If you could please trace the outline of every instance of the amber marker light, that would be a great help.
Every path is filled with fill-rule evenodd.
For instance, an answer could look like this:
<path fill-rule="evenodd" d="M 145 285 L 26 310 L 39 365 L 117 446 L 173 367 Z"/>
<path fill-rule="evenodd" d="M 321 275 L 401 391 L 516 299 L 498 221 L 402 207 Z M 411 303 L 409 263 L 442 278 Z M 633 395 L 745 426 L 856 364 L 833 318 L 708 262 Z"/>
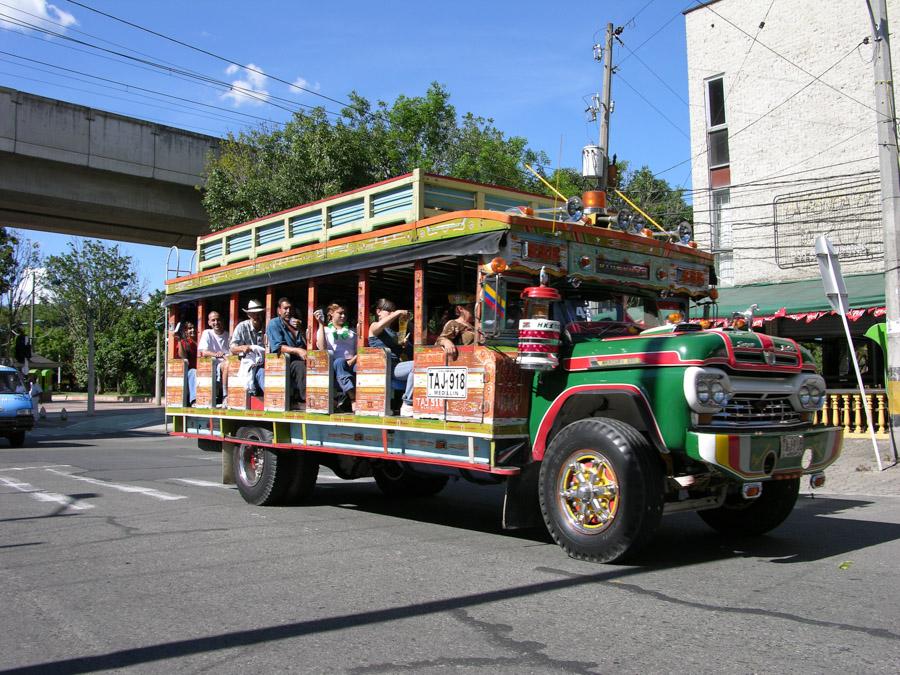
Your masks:
<path fill-rule="evenodd" d="M 680 323 L 682 319 L 681 313 L 675 312 L 671 312 L 667 317 L 667 321 L 671 323 Z"/>
<path fill-rule="evenodd" d="M 709 297 L 713 300 L 717 300 L 719 296 L 719 291 L 715 288 L 711 288 L 709 292 Z"/>
<path fill-rule="evenodd" d="M 509 268 L 507 263 L 504 258 L 500 257 L 496 257 L 490 261 L 490 266 L 492 273 L 501 273 L 507 271 Z"/>
<path fill-rule="evenodd" d="M 702 329 L 706 330 L 710 329 L 711 325 L 712 325 L 711 321 L 704 319 L 703 319 L 699 321 L 699 325 L 700 325 Z"/>

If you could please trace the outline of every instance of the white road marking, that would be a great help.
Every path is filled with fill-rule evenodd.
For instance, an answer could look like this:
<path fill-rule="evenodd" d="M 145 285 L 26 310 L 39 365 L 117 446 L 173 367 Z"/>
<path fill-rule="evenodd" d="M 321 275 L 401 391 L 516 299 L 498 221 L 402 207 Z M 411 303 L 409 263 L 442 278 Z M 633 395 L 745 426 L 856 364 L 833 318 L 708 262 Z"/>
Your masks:
<path fill-rule="evenodd" d="M 0 475 L 0 483 L 6 486 L 30 495 L 35 499 L 42 502 L 50 502 L 59 504 L 73 510 L 85 510 L 93 508 L 92 504 L 86 503 L 69 496 L 41 490 L 28 483 L 20 482 Z"/>
<path fill-rule="evenodd" d="M 52 464 L 50 465 L 40 465 L 17 467 L 2 467 L 1 471 L 21 471 L 41 469 L 52 468 L 68 468 L 72 465 L 62 464 Z"/>
<path fill-rule="evenodd" d="M 179 495 L 163 492 L 152 488 L 114 483 L 107 481 L 80 476 L 50 468 L 46 471 L 59 475 L 67 477 L 94 485 L 101 486 L 128 493 L 133 493 L 142 494 L 157 499 L 167 501 L 186 499 L 186 495 Z"/>
<path fill-rule="evenodd" d="M 220 482 L 209 481 L 197 479 L 177 478 L 175 481 L 191 485 L 203 487 L 209 487 L 229 489 L 235 489 L 235 485 L 224 484 Z"/>

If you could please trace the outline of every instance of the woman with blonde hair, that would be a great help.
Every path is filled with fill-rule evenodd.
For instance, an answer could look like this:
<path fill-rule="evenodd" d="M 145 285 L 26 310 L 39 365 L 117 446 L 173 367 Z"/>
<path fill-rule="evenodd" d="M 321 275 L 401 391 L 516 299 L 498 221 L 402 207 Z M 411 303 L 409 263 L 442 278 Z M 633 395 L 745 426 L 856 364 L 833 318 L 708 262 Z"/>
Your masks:
<path fill-rule="evenodd" d="M 332 367 L 338 385 L 342 392 L 338 407 L 346 411 L 351 409 L 355 396 L 355 366 L 357 359 L 357 336 L 354 330 L 347 325 L 346 307 L 338 303 L 331 303 L 324 312 L 316 309 L 314 316 L 319 325 L 317 329 L 317 345 L 327 351 L 333 358 Z"/>

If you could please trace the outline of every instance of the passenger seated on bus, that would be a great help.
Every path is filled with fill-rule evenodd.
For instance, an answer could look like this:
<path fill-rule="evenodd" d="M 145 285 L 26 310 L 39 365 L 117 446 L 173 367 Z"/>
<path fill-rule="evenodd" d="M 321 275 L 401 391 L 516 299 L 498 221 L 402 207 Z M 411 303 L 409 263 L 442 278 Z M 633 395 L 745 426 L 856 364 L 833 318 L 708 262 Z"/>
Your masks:
<path fill-rule="evenodd" d="M 408 339 L 408 334 L 401 335 L 389 326 L 397 319 L 408 320 L 409 314 L 408 310 L 398 310 L 393 302 L 382 297 L 375 304 L 376 321 L 370 325 L 367 339 L 369 347 L 376 347 L 387 348 L 390 352 L 390 364 L 392 377 L 406 383 L 400 412 L 401 416 L 408 417 L 413 416 L 413 358 L 412 345 Z M 401 355 L 406 356 L 407 360 L 401 361 Z"/>
<path fill-rule="evenodd" d="M 301 329 L 302 325 L 300 320 L 293 315 L 292 303 L 288 298 L 283 297 L 278 300 L 277 307 L 278 316 L 270 320 L 266 330 L 269 352 L 277 354 L 285 354 L 289 356 L 289 366 L 292 385 L 291 409 L 302 409 L 305 402 L 306 382 L 306 342 Z"/>
<path fill-rule="evenodd" d="M 197 352 L 198 346 L 196 340 L 196 330 L 193 322 L 185 322 L 182 326 L 182 334 L 177 340 L 177 348 L 179 358 L 188 360 L 188 371 L 189 405 L 193 406 L 196 399 L 196 370 Z"/>
<path fill-rule="evenodd" d="M 456 358 L 458 353 L 457 345 L 473 345 L 476 341 L 476 334 L 474 322 L 474 295 L 463 293 L 455 293 L 447 296 L 457 317 L 446 322 L 441 333 L 435 341 L 435 346 L 440 346 L 449 357 Z"/>
<path fill-rule="evenodd" d="M 247 389 L 251 395 L 262 395 L 264 387 L 264 372 L 263 368 L 265 351 L 264 347 L 262 327 L 265 307 L 255 300 L 251 300 L 243 311 L 247 314 L 248 318 L 237 325 L 229 343 L 231 354 L 242 356 L 241 371 L 249 374 Z"/>
<path fill-rule="evenodd" d="M 227 362 L 224 357 L 229 351 L 229 335 L 218 312 L 214 310 L 208 314 L 209 328 L 204 330 L 200 337 L 198 345 L 198 354 L 202 357 L 211 357 L 215 359 L 213 376 L 221 383 L 222 397 L 227 396 L 226 378 L 227 368 Z"/>
<path fill-rule="evenodd" d="M 346 323 L 346 309 L 338 303 L 332 303 L 326 308 L 326 312 L 315 310 L 314 316 L 319 325 L 317 331 L 317 345 L 324 348 L 332 357 L 332 368 L 338 385 L 342 393 L 338 401 L 338 408 L 345 412 L 351 411 L 355 398 L 355 366 L 357 359 L 357 334 Z"/>

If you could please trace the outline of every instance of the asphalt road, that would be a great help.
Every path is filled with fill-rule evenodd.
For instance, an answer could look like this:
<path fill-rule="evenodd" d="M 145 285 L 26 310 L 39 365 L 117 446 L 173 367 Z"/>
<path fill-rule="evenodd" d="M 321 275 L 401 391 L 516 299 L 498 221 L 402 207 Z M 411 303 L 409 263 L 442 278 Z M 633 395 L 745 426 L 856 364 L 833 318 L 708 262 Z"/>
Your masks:
<path fill-rule="evenodd" d="M 803 497 L 789 521 L 771 535 L 750 541 L 730 541 L 709 530 L 693 513 L 667 517 L 656 540 L 635 565 L 603 566 L 572 561 L 542 533 L 509 534 L 499 528 L 502 489 L 453 482 L 437 498 L 398 502 L 385 499 L 370 480 L 346 482 L 323 473 L 311 506 L 264 508 L 247 506 L 234 488 L 220 485 L 220 455 L 198 451 L 190 442 L 144 431 L 112 437 L 60 438 L 37 434 L 33 447 L 14 450 L 0 446 L 0 668 L 25 672 L 304 672 L 390 673 L 501 672 L 656 673 L 681 672 L 897 673 L 900 635 L 896 569 L 900 554 L 900 498 L 853 496 Z"/>

